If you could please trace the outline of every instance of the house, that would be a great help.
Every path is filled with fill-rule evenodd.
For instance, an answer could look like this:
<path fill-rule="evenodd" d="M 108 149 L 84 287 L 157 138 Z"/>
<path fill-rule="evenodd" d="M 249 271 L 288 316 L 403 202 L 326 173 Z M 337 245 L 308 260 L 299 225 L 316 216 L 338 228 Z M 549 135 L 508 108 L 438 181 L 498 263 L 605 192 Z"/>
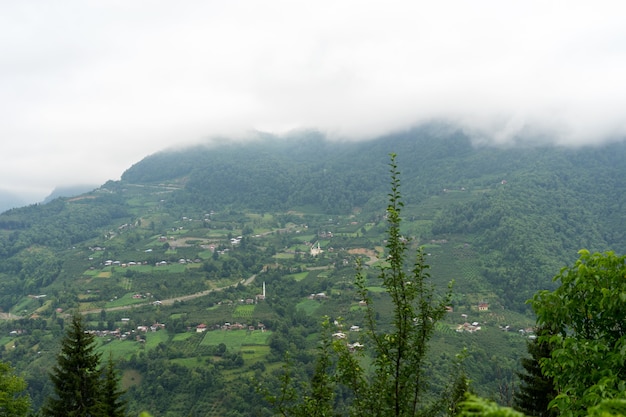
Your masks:
<path fill-rule="evenodd" d="M 472 324 L 465 322 L 467 323 L 461 324 L 457 327 L 456 331 L 460 333 L 465 332 L 473 333 L 482 329 L 478 322 L 473 322 Z"/>
<path fill-rule="evenodd" d="M 484 302 L 478 304 L 478 311 L 484 312 L 489 310 L 489 304 Z"/>
<path fill-rule="evenodd" d="M 200 325 L 196 326 L 196 332 L 199 333 L 205 332 L 207 329 L 207 328 L 206 324 L 198 324 Z"/>
<path fill-rule="evenodd" d="M 315 294 L 310 294 L 308 298 L 310 299 L 314 299 L 319 300 L 328 298 L 327 297 L 327 295 L 323 292 Z"/>
<path fill-rule="evenodd" d="M 356 342 L 352 344 L 348 343 L 347 346 L 350 352 L 354 352 L 355 350 L 360 349 L 364 347 L 364 345 L 358 342 Z"/>

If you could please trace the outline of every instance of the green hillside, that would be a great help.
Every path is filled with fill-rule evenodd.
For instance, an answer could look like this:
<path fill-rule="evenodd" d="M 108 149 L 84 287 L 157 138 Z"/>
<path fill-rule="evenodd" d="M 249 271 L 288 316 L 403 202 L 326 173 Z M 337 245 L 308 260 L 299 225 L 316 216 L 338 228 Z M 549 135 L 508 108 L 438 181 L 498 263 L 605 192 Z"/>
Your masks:
<path fill-rule="evenodd" d="M 272 415 L 255 385 L 278 390 L 277 374 L 287 351 L 297 363 L 300 378 L 312 374 L 321 316 L 341 317 L 350 326 L 362 326 L 363 312 L 354 291 L 355 263 L 360 257 L 368 269 L 368 284 L 376 298 L 380 325 L 388 322 L 390 305 L 373 269 L 384 257 L 389 152 L 397 153 L 404 202 L 402 231 L 414 248 L 423 245 L 434 285 L 441 291 L 454 280 L 451 310 L 434 337 L 433 361 L 443 367 L 433 381 L 444 379 L 445 364 L 464 347 L 468 347 L 467 371 L 478 394 L 506 403 L 515 385 L 519 357 L 525 353 L 526 332 L 535 322 L 525 302 L 538 290 L 552 287 L 551 277 L 577 257 L 577 250 L 626 252 L 626 165 L 626 144 L 620 143 L 593 148 L 566 149 L 554 147 L 501 148 L 473 146 L 469 138 L 447 127 L 430 126 L 359 143 L 332 143 L 316 132 L 306 132 L 286 138 L 264 137 L 253 143 L 165 151 L 148 157 L 128 169 L 119 181 L 110 181 L 90 193 L 0 213 L 0 356 L 25 376 L 36 408 L 50 392 L 47 376 L 69 313 L 82 312 L 98 337 L 101 351 L 118 359 L 132 412 L 148 409 L 156 416 Z M 472 322 L 479 322 L 481 330 L 473 331 Z M 347 336 L 356 341 L 357 330 Z"/>

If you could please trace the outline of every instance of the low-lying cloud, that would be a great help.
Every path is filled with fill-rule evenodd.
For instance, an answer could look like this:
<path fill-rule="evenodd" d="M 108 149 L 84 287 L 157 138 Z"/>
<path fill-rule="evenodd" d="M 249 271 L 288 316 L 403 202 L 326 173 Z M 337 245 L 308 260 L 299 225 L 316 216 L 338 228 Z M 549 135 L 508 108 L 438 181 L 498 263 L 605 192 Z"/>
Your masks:
<path fill-rule="evenodd" d="M 0 7 L 0 110 L 3 116 L 0 122 L 0 188 L 43 197 L 59 184 L 96 183 L 118 178 L 129 165 L 160 149 L 216 136 L 239 136 L 254 129 L 278 133 L 300 128 L 314 128 L 340 139 L 369 138 L 432 120 L 444 120 L 460 125 L 480 141 L 501 144 L 523 141 L 527 133 L 556 143 L 576 145 L 622 139 L 626 131 L 626 82 L 626 33 L 622 17 L 626 7 L 619 2 L 570 2 L 566 3 L 477 1 L 413 2 L 409 1 L 371 2 L 210 1 L 71 2 L 5 2 Z"/>

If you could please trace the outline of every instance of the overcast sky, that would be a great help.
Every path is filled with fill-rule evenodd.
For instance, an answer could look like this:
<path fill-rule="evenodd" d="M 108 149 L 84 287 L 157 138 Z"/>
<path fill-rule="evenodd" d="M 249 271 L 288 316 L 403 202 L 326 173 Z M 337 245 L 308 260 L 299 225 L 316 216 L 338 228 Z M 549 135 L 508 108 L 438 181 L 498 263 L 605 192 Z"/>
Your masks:
<path fill-rule="evenodd" d="M 112 0 L 0 1 L 0 188 L 43 199 L 58 184 L 99 183 L 118 178 L 126 168 L 157 150 L 221 135 L 236 137 L 254 130 L 279 133 L 299 128 L 316 128 L 335 138 L 365 139 L 433 119 L 447 119 L 493 142 L 507 142 L 523 129 L 545 133 L 557 143 L 596 143 L 626 135 L 626 3 L 619 1 L 436 1 L 292 0 L 164 1 Z"/>

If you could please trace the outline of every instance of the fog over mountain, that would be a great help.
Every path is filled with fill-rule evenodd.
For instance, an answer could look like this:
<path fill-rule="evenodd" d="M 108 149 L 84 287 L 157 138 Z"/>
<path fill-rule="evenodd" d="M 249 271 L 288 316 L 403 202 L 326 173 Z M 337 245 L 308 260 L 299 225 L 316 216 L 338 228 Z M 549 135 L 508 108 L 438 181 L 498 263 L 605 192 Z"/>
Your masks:
<path fill-rule="evenodd" d="M 16 194 L 0 190 L 0 213 L 1 213 L 12 208 L 19 207 L 27 204 L 27 201 L 22 198 Z"/>
<path fill-rule="evenodd" d="M 4 2 L 0 7 L 0 110 L 3 116 L 0 122 L 0 189 L 23 196 L 28 202 L 41 201 L 54 187 L 78 183 L 99 183 L 118 178 L 129 165 L 161 149 L 216 138 L 242 139 L 257 131 L 281 134 L 296 129 L 317 129 L 330 137 L 343 140 L 367 139 L 435 120 L 460 126 L 478 142 L 503 144 L 547 141 L 565 146 L 621 140 L 626 132 L 626 86 L 622 80 L 626 69 L 626 31 L 622 18 L 626 6 L 616 1 L 552 3 L 539 2 L 507 3 L 489 0 L 468 3 L 460 0 L 435 3 L 392 1 L 386 3 L 324 0 L 306 4 L 282 0 L 217 2 L 193 0 L 182 5 L 164 1 L 111 2 L 97 3 L 72 0 L 61 3 Z"/>

